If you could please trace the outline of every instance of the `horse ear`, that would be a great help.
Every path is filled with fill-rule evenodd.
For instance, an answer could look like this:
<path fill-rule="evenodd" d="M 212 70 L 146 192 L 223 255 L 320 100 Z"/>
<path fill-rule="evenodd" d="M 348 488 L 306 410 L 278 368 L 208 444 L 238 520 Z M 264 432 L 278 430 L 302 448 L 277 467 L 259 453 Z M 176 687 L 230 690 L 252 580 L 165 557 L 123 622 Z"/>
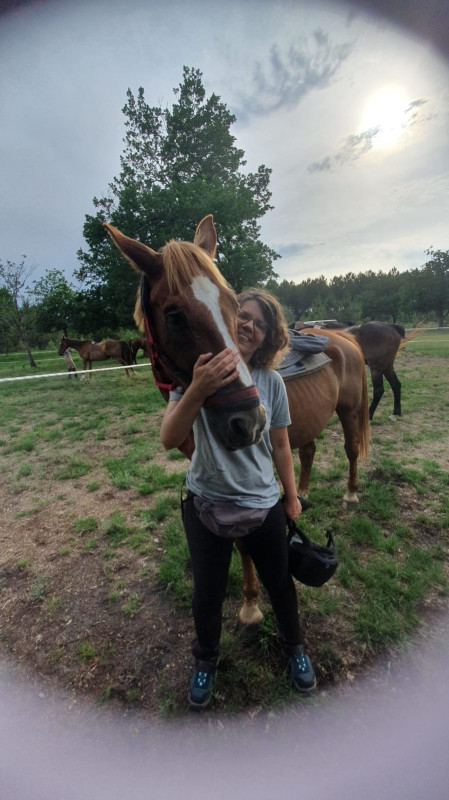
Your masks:
<path fill-rule="evenodd" d="M 217 242 L 217 235 L 213 220 L 213 215 L 209 214 L 200 221 L 196 230 L 194 240 L 194 244 L 202 248 L 211 258 L 215 257 Z"/>
<path fill-rule="evenodd" d="M 149 247 L 137 241 L 126 236 L 118 229 L 106 223 L 102 224 L 106 228 L 112 239 L 125 258 L 130 262 L 131 266 L 140 272 L 144 272 L 151 282 L 159 278 L 162 271 L 162 266 L 160 256 L 153 250 Z"/>

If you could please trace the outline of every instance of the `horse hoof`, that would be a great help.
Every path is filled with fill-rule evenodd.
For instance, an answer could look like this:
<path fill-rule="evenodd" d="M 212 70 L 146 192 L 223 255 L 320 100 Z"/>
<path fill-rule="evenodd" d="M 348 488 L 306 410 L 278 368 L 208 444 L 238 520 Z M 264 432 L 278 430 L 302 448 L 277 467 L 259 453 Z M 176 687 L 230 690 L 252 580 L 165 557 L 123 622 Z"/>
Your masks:
<path fill-rule="evenodd" d="M 239 613 L 239 618 L 240 622 L 244 625 L 257 625 L 261 623 L 263 619 L 263 614 L 258 606 L 251 606 L 243 605 Z"/>
<path fill-rule="evenodd" d="M 393 414 L 389 416 L 388 419 L 394 422 L 397 421 L 397 416 Z"/>
<path fill-rule="evenodd" d="M 350 493 L 348 492 L 344 495 L 343 500 L 343 504 L 346 506 L 356 505 L 360 502 L 356 493 Z"/>

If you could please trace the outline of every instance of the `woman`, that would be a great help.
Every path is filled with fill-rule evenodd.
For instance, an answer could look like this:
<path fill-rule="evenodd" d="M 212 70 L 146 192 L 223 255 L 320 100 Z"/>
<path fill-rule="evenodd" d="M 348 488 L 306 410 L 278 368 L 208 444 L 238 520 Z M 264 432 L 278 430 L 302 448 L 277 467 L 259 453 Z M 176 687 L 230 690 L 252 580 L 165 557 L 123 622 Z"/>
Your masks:
<path fill-rule="evenodd" d="M 189 690 L 189 703 L 192 708 L 204 708 L 211 703 L 214 676 L 217 666 L 223 607 L 234 536 L 244 534 L 246 548 L 269 595 L 276 616 L 287 668 L 293 687 L 300 692 L 311 692 L 317 683 L 309 657 L 303 652 L 298 617 L 296 591 L 289 571 L 285 516 L 295 520 L 301 512 L 287 430 L 290 421 L 286 391 L 282 379 L 272 368 L 278 364 L 288 343 L 287 329 L 279 303 L 267 292 L 250 288 L 239 297 L 238 334 L 239 352 L 227 348 L 213 358 L 210 352 L 200 356 L 195 364 L 191 385 L 184 391 L 180 388 L 171 393 L 161 428 L 161 442 L 167 450 L 181 445 L 193 426 L 195 438 L 195 450 L 187 477 L 188 496 L 183 505 L 183 520 L 192 562 L 194 583 L 193 612 L 196 634 L 192 652 L 196 662 Z M 206 398 L 238 377 L 236 366 L 241 357 L 247 365 L 267 413 L 267 422 L 259 443 L 235 452 L 226 452 L 215 438 L 202 407 Z M 284 490 L 283 504 L 279 498 L 279 487 L 274 475 L 273 461 Z"/>

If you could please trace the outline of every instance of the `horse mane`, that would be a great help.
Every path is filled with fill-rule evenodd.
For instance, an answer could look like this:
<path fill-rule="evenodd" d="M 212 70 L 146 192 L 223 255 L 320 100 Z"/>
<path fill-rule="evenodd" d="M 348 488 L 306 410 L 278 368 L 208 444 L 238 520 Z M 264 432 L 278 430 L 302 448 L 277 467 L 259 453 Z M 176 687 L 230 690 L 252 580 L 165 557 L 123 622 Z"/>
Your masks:
<path fill-rule="evenodd" d="M 170 292 L 175 293 L 183 291 L 186 283 L 190 283 L 193 278 L 204 273 L 215 283 L 223 287 L 230 289 L 229 285 L 212 260 L 203 249 L 192 243 L 170 240 L 161 250 L 162 258 Z"/>
<path fill-rule="evenodd" d="M 160 251 L 170 293 L 174 294 L 184 292 L 186 283 L 190 283 L 194 277 L 205 274 L 216 284 L 232 291 L 231 287 L 222 275 L 213 261 L 202 248 L 189 242 L 170 240 Z M 133 318 L 139 330 L 144 331 L 144 317 L 141 306 L 141 294 L 139 286 L 137 293 Z"/>
<path fill-rule="evenodd" d="M 135 322 L 138 329 L 139 330 L 144 333 L 145 331 L 144 321 L 144 317 L 141 305 L 141 291 L 139 285 L 137 292 L 135 306 L 133 316 Z"/>

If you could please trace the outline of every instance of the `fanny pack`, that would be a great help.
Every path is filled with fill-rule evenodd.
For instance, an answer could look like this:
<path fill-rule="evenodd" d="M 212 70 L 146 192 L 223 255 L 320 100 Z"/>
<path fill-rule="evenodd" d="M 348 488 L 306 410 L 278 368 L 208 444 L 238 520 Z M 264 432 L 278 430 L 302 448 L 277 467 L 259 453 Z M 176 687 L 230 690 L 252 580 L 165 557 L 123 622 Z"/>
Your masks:
<path fill-rule="evenodd" d="M 203 499 L 189 491 L 187 495 L 187 500 L 193 500 L 196 513 L 202 524 L 217 536 L 228 538 L 239 538 L 247 535 L 253 530 L 261 526 L 269 512 L 270 508 L 248 508 L 239 506 L 234 503 L 225 501 L 212 503 Z"/>

